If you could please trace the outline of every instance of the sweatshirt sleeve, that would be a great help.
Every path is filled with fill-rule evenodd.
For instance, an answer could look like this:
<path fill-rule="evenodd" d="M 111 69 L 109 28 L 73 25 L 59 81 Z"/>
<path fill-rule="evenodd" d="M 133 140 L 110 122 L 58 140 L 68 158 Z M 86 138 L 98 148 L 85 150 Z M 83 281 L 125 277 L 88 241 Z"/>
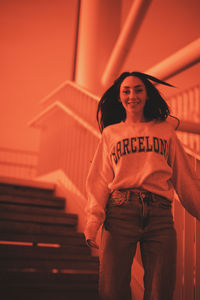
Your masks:
<path fill-rule="evenodd" d="M 200 178 L 197 178 L 197 175 L 193 169 L 186 153 L 185 152 L 181 143 L 174 132 L 173 133 L 172 138 L 170 144 L 170 151 L 169 158 L 173 173 L 172 176 L 172 183 L 181 203 L 188 212 L 193 216 L 200 220 Z"/>
<path fill-rule="evenodd" d="M 91 239 L 96 239 L 96 235 L 100 227 L 103 223 L 105 218 L 105 209 L 110 192 L 108 185 L 113 179 L 113 171 L 110 160 L 105 139 L 104 132 L 103 133 L 101 139 L 99 143 L 91 166 L 89 172 L 86 183 L 86 190 L 88 201 L 86 208 L 87 220 L 86 227 L 84 232 L 85 234 L 86 240 Z"/>

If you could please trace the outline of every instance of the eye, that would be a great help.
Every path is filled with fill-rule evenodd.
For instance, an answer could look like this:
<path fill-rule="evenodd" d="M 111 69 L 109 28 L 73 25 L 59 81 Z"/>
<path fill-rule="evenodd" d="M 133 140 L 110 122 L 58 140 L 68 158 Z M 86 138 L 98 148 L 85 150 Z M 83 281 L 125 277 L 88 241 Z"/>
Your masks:
<path fill-rule="evenodd" d="M 144 90 L 140 89 L 136 89 L 135 91 L 136 93 L 140 93 Z"/>
<path fill-rule="evenodd" d="M 122 93 L 127 94 L 131 93 L 130 92 L 129 90 L 123 90 Z"/>

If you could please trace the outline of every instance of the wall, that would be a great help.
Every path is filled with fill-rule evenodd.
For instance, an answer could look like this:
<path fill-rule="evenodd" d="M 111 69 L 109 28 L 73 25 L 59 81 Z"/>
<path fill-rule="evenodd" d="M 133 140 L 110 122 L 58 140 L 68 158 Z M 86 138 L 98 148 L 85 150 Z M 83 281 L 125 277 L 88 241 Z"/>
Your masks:
<path fill-rule="evenodd" d="M 0 125 L 1 131 L 0 147 L 4 147 L 31 150 L 37 150 L 39 145 L 39 132 L 34 129 L 28 128 L 27 123 L 33 118 L 40 108 L 40 100 L 65 80 L 72 78 L 76 25 L 77 8 L 78 0 L 69 1 L 63 0 L 41 0 L 37 1 L 33 0 L 0 0 L 0 17 L 1 21 L 0 30 L 1 42 L 0 53 L 1 99 Z"/>
<path fill-rule="evenodd" d="M 0 28 L 1 42 L 0 53 L 1 99 L 0 125 L 1 131 L 0 147 L 5 147 L 37 151 L 39 146 L 39 131 L 27 127 L 27 122 L 34 117 L 40 108 L 40 100 L 48 94 L 61 83 L 72 76 L 78 0 L 69 1 L 63 0 L 52 1 L 44 0 L 37 1 L 33 0 L 0 0 L 0 14 L 1 24 Z M 126 70 L 138 69 L 144 71 L 195 39 L 199 36 L 200 20 L 199 16 L 200 4 L 199 0 L 168 0 L 164 1 L 153 0 L 143 24 L 126 60 L 123 65 L 121 71 Z M 132 0 L 117 0 L 118 8 L 121 7 L 121 16 L 116 25 L 116 32 L 111 36 L 110 26 L 118 13 L 114 4 L 106 13 L 106 17 L 109 21 L 99 36 L 100 41 L 112 39 L 113 45 L 120 28 L 122 28 L 128 14 Z M 168 80 L 182 90 L 199 81 L 200 66 L 197 65 Z M 98 70 L 102 73 L 102 68 L 111 53 L 111 45 L 105 42 L 97 55 L 93 53 Z M 100 80 L 100 73 L 95 71 L 93 75 L 95 84 L 92 88 L 85 86 L 95 94 L 103 92 Z M 163 90 L 166 95 L 170 95 L 178 91 L 168 88 Z M 90 55 L 87 59 L 87 65 L 93 64 Z M 99 11 L 101 20 L 103 13 Z M 94 43 L 98 42 L 98 36 Z"/>

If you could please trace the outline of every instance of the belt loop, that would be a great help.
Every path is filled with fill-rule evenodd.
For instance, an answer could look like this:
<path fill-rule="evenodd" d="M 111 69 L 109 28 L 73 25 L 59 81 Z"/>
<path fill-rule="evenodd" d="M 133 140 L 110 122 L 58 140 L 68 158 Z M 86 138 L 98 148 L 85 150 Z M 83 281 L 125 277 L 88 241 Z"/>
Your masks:
<path fill-rule="evenodd" d="M 129 189 L 127 192 L 126 198 L 126 202 L 130 201 L 131 191 Z"/>
<path fill-rule="evenodd" d="M 140 201 L 141 201 L 142 207 L 142 215 L 144 218 L 144 200 L 145 196 L 144 193 L 140 192 L 137 193 L 137 194 Z"/>

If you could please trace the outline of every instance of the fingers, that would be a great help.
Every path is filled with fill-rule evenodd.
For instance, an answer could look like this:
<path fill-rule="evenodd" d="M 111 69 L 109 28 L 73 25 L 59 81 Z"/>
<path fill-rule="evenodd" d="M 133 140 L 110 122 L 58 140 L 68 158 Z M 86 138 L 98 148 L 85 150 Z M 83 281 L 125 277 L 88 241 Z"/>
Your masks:
<path fill-rule="evenodd" d="M 90 247 L 94 248 L 99 249 L 99 247 L 95 241 L 90 239 L 86 241 L 87 245 Z"/>

